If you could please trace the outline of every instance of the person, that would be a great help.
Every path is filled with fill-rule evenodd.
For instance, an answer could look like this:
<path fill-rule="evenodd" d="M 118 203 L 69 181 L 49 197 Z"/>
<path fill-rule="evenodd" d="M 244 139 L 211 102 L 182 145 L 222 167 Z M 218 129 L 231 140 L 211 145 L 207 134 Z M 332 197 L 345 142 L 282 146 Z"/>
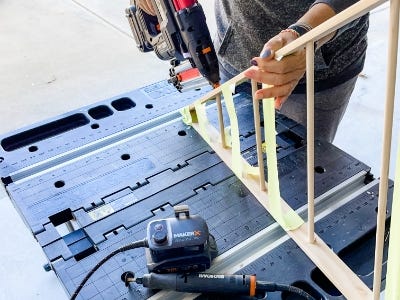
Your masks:
<path fill-rule="evenodd" d="M 305 50 L 303 49 L 278 61 L 274 59 L 274 52 L 356 2 L 348 0 L 317 0 L 281 1 L 215 0 L 215 7 L 217 26 L 217 35 L 214 41 L 219 60 L 222 81 L 225 81 L 241 72 L 246 70 L 244 74 L 248 77 L 273 86 L 258 90 L 254 96 L 259 99 L 275 97 L 275 106 L 283 114 L 306 126 Z M 367 46 L 368 13 L 316 43 L 315 64 L 315 138 L 332 142 L 336 133 L 339 123 L 343 116 L 356 83 L 358 75 L 363 70 Z M 249 69 L 250 61 L 253 66 Z"/>
<path fill-rule="evenodd" d="M 219 59 L 221 81 L 225 82 L 243 71 L 248 78 L 270 85 L 270 87 L 259 89 L 255 94 L 256 99 L 275 98 L 275 106 L 280 112 L 301 124 L 306 125 L 305 49 L 300 50 L 279 60 L 274 60 L 274 53 L 278 50 L 315 27 L 357 2 L 356 0 L 295 0 L 291 1 L 241 0 L 215 0 L 215 8 L 217 31 L 214 44 Z M 366 14 L 316 42 L 315 63 L 315 137 L 320 140 L 333 141 L 339 124 L 345 112 L 358 77 L 364 66 L 367 46 L 367 34 L 370 16 Z M 150 0 L 141 0 L 141 5 L 145 10 L 152 11 Z"/>

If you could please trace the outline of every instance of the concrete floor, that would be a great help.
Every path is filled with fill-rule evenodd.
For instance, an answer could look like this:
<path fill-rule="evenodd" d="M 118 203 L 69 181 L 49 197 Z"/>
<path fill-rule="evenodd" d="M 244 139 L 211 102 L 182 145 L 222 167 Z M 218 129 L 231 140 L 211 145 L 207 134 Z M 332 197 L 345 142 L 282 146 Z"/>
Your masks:
<path fill-rule="evenodd" d="M 5 133 L 33 123 L 166 78 L 169 64 L 158 60 L 154 54 L 142 54 L 137 50 L 123 11 L 128 6 L 129 0 L 42 0 L 22 1 L 1 0 L 0 8 L 0 133 Z M 334 143 L 342 149 L 371 166 L 375 174 L 379 176 L 381 140 L 382 133 L 387 41 L 388 5 L 386 4 L 372 12 L 369 39 L 370 43 L 366 65 L 355 91 Z M 0 269 L 0 299 L 67 299 L 53 272 L 45 273 L 41 267 L 46 261 L 41 249 L 21 220 L 8 198 L 3 188 L 0 188 Z M 212 1 L 200 1 L 205 9 L 211 31 L 215 32 Z M 394 133 L 396 145 L 400 115 L 396 106 Z M 392 175 L 395 163 L 391 162 Z"/>

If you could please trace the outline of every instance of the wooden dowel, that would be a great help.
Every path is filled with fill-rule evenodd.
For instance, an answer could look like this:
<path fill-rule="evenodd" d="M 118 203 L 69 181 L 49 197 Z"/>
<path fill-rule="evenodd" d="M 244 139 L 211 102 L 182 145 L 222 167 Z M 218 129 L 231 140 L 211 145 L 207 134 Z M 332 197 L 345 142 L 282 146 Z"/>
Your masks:
<path fill-rule="evenodd" d="M 260 187 L 261 191 L 266 191 L 265 173 L 264 166 L 262 147 L 262 142 L 260 122 L 259 100 L 255 99 L 255 93 L 258 89 L 256 81 L 252 80 L 251 82 L 253 102 L 254 124 L 255 128 L 256 140 L 256 146 L 258 163 L 259 171 L 259 179 Z"/>
<path fill-rule="evenodd" d="M 386 85 L 386 97 L 384 115 L 384 129 L 383 133 L 382 160 L 380 179 L 377 221 L 376 243 L 375 252 L 374 277 L 373 288 L 374 299 L 377 300 L 380 298 L 380 294 L 382 270 L 382 265 L 384 238 L 386 216 L 388 181 L 390 158 L 391 141 L 392 137 L 393 116 L 396 78 L 398 44 L 399 24 L 399 17 L 400 5 L 398 0 L 390 0 L 390 13 L 388 47 L 388 59 Z"/>
<path fill-rule="evenodd" d="M 306 45 L 306 69 L 307 91 L 307 180 L 308 202 L 308 238 L 310 243 L 314 243 L 315 239 L 314 232 L 314 42 L 312 41 Z"/>
<path fill-rule="evenodd" d="M 223 147 L 226 148 L 225 131 L 224 121 L 223 116 L 222 106 L 221 99 L 221 95 L 219 92 L 216 96 L 216 102 L 218 114 L 219 128 L 220 132 L 221 142 Z"/>

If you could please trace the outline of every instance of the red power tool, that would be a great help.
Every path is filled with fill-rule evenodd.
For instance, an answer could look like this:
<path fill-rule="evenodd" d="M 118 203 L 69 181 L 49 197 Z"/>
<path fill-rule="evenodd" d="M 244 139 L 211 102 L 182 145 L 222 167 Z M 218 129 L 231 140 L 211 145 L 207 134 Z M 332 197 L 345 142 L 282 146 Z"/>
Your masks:
<path fill-rule="evenodd" d="M 169 81 L 181 92 L 202 87 L 209 84 L 214 88 L 218 86 L 220 82 L 218 61 L 216 53 L 211 39 L 203 9 L 197 0 L 151 0 L 156 16 L 149 15 L 139 7 L 138 0 L 131 0 L 131 7 L 126 9 L 126 14 L 138 47 L 143 52 L 154 51 L 161 60 L 171 60 L 170 76 Z"/>

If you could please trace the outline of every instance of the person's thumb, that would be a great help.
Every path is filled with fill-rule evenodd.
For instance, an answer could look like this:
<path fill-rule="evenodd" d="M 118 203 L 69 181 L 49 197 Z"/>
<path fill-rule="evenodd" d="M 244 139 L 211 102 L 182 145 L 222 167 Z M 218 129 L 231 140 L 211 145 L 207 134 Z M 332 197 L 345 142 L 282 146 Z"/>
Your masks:
<path fill-rule="evenodd" d="M 261 52 L 260 53 L 259 57 L 255 57 L 251 60 L 251 64 L 255 66 L 260 66 L 264 64 L 265 62 L 273 59 L 275 55 L 275 52 L 284 46 L 286 42 L 280 35 L 278 35 L 268 40 L 270 41 L 266 42 Z"/>

